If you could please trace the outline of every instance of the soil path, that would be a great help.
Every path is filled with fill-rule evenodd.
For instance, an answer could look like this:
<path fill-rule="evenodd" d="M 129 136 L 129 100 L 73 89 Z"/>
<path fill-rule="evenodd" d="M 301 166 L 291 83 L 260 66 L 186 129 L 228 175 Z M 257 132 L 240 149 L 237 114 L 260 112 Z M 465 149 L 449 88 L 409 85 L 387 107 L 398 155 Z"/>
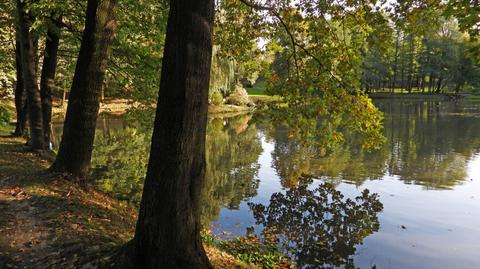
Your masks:
<path fill-rule="evenodd" d="M 132 209 L 88 187 L 83 187 L 63 179 L 61 175 L 53 175 L 46 172 L 49 162 L 33 153 L 26 153 L 20 140 L 1 138 L 0 143 L 0 268 L 94 268 L 100 265 L 112 250 L 126 242 L 131 238 L 133 232 L 135 213 Z"/>

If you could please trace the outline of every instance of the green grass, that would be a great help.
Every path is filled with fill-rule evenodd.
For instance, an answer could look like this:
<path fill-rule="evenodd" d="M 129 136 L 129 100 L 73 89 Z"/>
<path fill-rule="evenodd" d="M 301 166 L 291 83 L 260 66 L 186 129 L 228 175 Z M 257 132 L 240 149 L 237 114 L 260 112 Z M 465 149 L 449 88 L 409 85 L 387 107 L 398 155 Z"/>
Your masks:
<path fill-rule="evenodd" d="M 9 134 L 13 131 L 11 126 L 10 123 L 15 115 L 15 111 L 14 108 L 6 104 L 1 104 L 0 102 L 0 135 L 4 136 Z"/>
<path fill-rule="evenodd" d="M 5 136 L 9 135 L 13 132 L 13 128 L 12 127 L 7 125 L 8 126 L 4 126 L 0 125 L 0 136 Z"/>
<path fill-rule="evenodd" d="M 465 99 L 465 100 L 480 101 L 480 95 L 468 95 L 470 96 L 466 96 Z"/>
<path fill-rule="evenodd" d="M 267 95 L 265 94 L 266 86 L 266 81 L 262 80 L 254 84 L 252 88 L 247 88 L 247 91 L 249 95 L 254 96 L 263 95 Z"/>

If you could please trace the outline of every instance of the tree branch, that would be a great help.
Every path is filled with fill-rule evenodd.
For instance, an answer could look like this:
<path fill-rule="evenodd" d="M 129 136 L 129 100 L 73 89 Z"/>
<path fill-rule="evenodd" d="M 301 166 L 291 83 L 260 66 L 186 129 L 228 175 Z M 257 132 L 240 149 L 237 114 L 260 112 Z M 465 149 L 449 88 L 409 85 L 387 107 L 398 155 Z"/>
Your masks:
<path fill-rule="evenodd" d="M 247 6 L 257 10 L 270 12 L 275 18 L 277 18 L 289 37 L 292 44 L 293 54 L 295 64 L 298 78 L 298 71 L 299 69 L 297 61 L 297 55 L 296 47 L 300 48 L 307 56 L 311 58 L 323 69 L 329 73 L 331 77 L 341 84 L 346 88 L 348 88 L 348 86 L 344 84 L 342 80 L 335 75 L 331 70 L 326 68 L 324 64 L 321 62 L 319 58 L 312 53 L 302 44 L 297 41 L 294 35 L 285 22 L 281 15 L 272 7 L 264 6 L 253 3 L 246 0 L 238 0 L 243 3 Z"/>

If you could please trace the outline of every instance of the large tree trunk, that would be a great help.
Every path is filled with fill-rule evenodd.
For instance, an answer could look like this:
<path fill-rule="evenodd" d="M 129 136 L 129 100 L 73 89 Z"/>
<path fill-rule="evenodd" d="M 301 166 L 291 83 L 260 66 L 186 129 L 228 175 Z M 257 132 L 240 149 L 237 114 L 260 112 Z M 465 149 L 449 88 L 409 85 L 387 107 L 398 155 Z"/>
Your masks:
<path fill-rule="evenodd" d="M 160 88 L 149 162 L 134 240 L 132 256 L 135 268 L 168 268 L 172 269 L 181 268 L 211 268 L 200 239 L 199 196 L 205 173 L 205 146 L 209 85 L 211 64 L 214 9 L 214 0 L 171 0 L 162 68 Z"/>
<path fill-rule="evenodd" d="M 29 31 L 32 24 L 32 18 L 25 10 L 25 3 L 19 0 L 17 0 L 17 6 L 19 17 L 20 39 L 22 70 L 23 80 L 27 98 L 28 110 L 28 115 L 31 135 L 30 140 L 31 149 L 36 150 L 44 150 L 43 122 L 42 115 L 42 107 L 40 94 L 37 81 L 37 65 L 35 61 L 36 57 L 36 52 L 35 39 L 32 32 Z"/>
<path fill-rule="evenodd" d="M 26 94 L 24 88 L 23 78 L 22 71 L 21 52 L 20 35 L 18 27 L 17 26 L 16 47 L 15 51 L 16 71 L 15 99 L 16 114 L 17 118 L 16 127 L 13 135 L 17 137 L 25 136 L 27 119 L 27 111 Z"/>
<path fill-rule="evenodd" d="M 55 85 L 54 81 L 56 72 L 57 64 L 57 56 L 59 44 L 59 28 L 54 29 L 54 26 L 50 26 L 47 33 L 47 37 L 41 75 L 40 89 L 42 104 L 43 120 L 44 142 L 47 147 L 50 148 L 51 140 L 50 133 L 51 135 L 52 102 L 52 91 Z"/>
<path fill-rule="evenodd" d="M 112 42 L 116 25 L 114 13 L 116 4 L 116 0 L 89 0 L 87 4 L 87 9 L 85 27 L 83 34 L 82 41 L 68 103 L 62 138 L 58 154 L 51 170 L 62 172 L 67 172 L 79 177 L 83 177 L 87 174 L 90 164 L 95 132 L 96 123 L 99 107 L 100 93 L 105 74 L 106 65 Z"/>

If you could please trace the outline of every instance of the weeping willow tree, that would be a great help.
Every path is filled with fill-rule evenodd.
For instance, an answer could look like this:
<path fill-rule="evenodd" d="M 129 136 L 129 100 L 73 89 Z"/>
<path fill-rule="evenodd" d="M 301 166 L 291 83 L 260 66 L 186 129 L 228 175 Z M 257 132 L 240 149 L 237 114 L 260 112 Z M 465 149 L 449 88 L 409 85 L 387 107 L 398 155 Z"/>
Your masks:
<path fill-rule="evenodd" d="M 226 57 L 219 54 L 220 47 L 214 45 L 212 53 L 212 61 L 211 76 L 209 96 L 209 103 L 220 105 L 223 101 L 223 97 L 229 95 L 233 90 L 236 84 L 236 75 L 237 63 L 234 59 L 230 57 Z"/>

